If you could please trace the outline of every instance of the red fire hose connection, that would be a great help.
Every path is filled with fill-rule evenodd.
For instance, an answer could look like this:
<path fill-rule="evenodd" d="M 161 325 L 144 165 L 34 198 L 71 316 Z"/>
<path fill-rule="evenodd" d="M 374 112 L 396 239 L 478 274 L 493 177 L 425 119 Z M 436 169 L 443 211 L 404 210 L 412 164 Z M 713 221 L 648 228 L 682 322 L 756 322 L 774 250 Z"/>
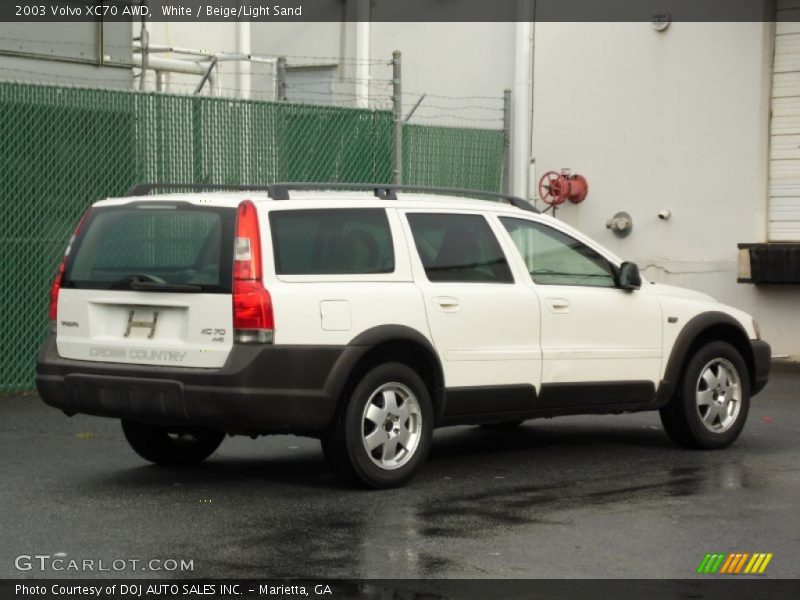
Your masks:
<path fill-rule="evenodd" d="M 588 194 L 588 182 L 584 176 L 577 174 L 570 174 L 569 169 L 562 169 L 561 174 L 554 171 L 548 171 L 540 178 L 539 185 L 539 195 L 542 201 L 549 205 L 558 206 L 568 200 L 574 204 L 578 204 L 584 201 Z"/>

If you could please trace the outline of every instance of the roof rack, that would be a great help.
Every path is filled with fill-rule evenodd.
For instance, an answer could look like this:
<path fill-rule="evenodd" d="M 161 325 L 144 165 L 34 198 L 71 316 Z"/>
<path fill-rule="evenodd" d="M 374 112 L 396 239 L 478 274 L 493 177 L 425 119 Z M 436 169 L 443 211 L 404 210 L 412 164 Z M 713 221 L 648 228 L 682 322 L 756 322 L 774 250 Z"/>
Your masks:
<path fill-rule="evenodd" d="M 414 192 L 483 197 L 503 201 L 517 208 L 536 213 L 541 212 L 521 197 L 489 191 L 455 188 L 412 185 L 328 182 L 282 182 L 265 185 L 217 184 L 173 183 L 137 183 L 127 192 L 126 196 L 139 196 L 148 195 L 158 189 L 166 190 L 261 191 L 265 191 L 272 200 L 290 200 L 289 191 L 333 190 L 354 191 L 372 191 L 375 197 L 385 200 L 397 200 L 396 192 Z"/>

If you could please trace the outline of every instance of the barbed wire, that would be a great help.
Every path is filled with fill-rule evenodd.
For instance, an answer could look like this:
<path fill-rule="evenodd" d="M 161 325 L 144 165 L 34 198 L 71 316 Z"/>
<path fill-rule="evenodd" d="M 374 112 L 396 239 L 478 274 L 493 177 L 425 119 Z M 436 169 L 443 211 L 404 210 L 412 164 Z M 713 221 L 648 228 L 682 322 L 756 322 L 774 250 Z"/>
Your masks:
<path fill-rule="evenodd" d="M 355 98 L 361 98 L 362 96 L 354 93 L 336 92 L 330 92 L 321 90 L 301 89 L 300 88 L 300 92 L 303 93 L 318 95 L 331 95 L 331 94 L 343 97 Z M 297 89 L 297 86 L 287 84 L 285 89 L 290 90 Z M 390 99 L 388 96 L 383 99 L 390 101 Z"/>
<path fill-rule="evenodd" d="M 447 106 L 427 103 L 424 101 L 419 105 L 419 109 L 438 109 L 446 111 L 453 111 L 476 110 L 484 112 L 504 112 L 504 108 L 496 108 L 474 105 L 467 105 Z"/>
<path fill-rule="evenodd" d="M 423 92 L 405 91 L 400 95 L 418 97 L 424 94 L 427 97 L 432 98 L 443 99 L 466 100 L 472 101 L 473 100 L 489 100 L 503 102 L 503 96 L 480 96 L 476 95 L 466 96 L 457 96 L 437 94 Z"/>
<path fill-rule="evenodd" d="M 322 60 L 329 61 L 329 64 L 340 64 L 338 63 L 355 64 L 385 65 L 387 66 L 392 64 L 392 59 L 358 59 L 327 56 L 294 55 L 279 54 L 275 55 L 288 59 L 315 60 Z"/>
<path fill-rule="evenodd" d="M 0 41 L 10 41 L 20 43 L 24 43 L 41 44 L 45 41 L 48 45 L 65 46 L 84 46 L 88 48 L 97 49 L 100 45 L 94 42 L 89 42 L 73 40 L 54 40 L 49 38 L 45 40 L 42 39 L 20 38 L 3 35 Z M 114 44 L 106 42 L 102 45 L 104 49 L 116 49 L 130 51 L 134 51 L 133 44 Z"/>
<path fill-rule="evenodd" d="M 314 81 L 293 83 L 292 85 L 299 87 L 300 86 L 307 86 L 312 85 L 316 86 L 322 84 L 328 84 L 336 85 L 350 83 L 368 83 L 369 85 L 392 86 L 392 80 L 361 79 L 357 78 L 331 78 L 329 79 L 315 79 Z"/>
<path fill-rule="evenodd" d="M 29 75 L 40 76 L 47 80 L 53 79 L 60 80 L 64 80 L 68 82 L 75 81 L 86 81 L 94 83 L 103 83 L 107 85 L 100 86 L 110 90 L 128 89 L 126 88 L 112 87 L 108 86 L 109 83 L 115 81 L 107 77 L 87 77 L 76 75 L 63 75 L 40 71 L 34 71 L 30 69 L 18 69 L 4 66 L 0 66 L 0 80 L 15 83 L 38 83 L 47 84 L 47 81 L 32 81 L 25 79 L 3 78 L 4 72 L 10 72 L 25 75 Z"/>
<path fill-rule="evenodd" d="M 410 116 L 409 123 L 423 123 L 427 125 L 472 124 L 480 128 L 494 125 L 501 126 L 503 109 L 498 103 L 502 102 L 502 96 L 476 95 L 461 96 L 422 92 L 404 91 L 401 97 L 406 99 L 403 109 L 406 113 L 423 94 L 423 101 Z M 389 110 L 393 107 L 392 79 L 377 78 L 341 77 L 298 82 L 286 84 L 287 101 L 299 104 L 313 104 L 335 106 L 343 108 L 359 108 L 365 98 L 350 87 L 360 83 L 367 83 L 367 105 L 370 110 Z M 113 79 L 103 75 L 92 76 L 85 73 L 70 75 L 26 68 L 1 67 L 0 79 L 22 83 L 47 83 L 72 87 L 98 87 L 110 90 L 130 90 L 141 75 L 141 70 L 132 69 L 131 84 L 126 85 L 125 78 Z M 206 97 L 216 97 L 230 99 L 241 99 L 241 89 L 218 84 L 220 78 L 224 81 L 231 75 L 230 68 L 233 63 L 222 63 L 218 68 L 218 80 L 212 91 L 208 84 L 199 95 Z M 194 94 L 198 80 L 196 76 L 176 73 L 177 77 L 170 77 L 168 90 L 159 93 L 182 95 Z M 268 78 L 262 85 L 250 88 L 250 101 L 278 101 L 276 81 L 267 74 L 272 69 L 265 69 L 262 76 Z M 148 72 L 148 86 L 152 94 L 152 75 Z M 118 71 L 126 72 L 124 67 L 113 67 Z"/>
<path fill-rule="evenodd" d="M 417 120 L 432 120 L 437 119 L 443 121 L 451 119 L 468 122 L 489 122 L 502 123 L 502 119 L 496 117 L 492 118 L 472 117 L 468 117 L 461 115 L 456 115 L 444 113 L 433 115 L 422 115 L 414 113 L 409 120 L 409 122 Z"/>

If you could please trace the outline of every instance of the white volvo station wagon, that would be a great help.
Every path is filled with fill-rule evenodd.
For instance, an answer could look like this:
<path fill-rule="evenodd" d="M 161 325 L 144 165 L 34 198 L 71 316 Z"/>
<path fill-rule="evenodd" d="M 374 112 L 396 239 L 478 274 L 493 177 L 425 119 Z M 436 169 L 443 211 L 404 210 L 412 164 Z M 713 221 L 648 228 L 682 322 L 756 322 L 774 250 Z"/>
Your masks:
<path fill-rule="evenodd" d="M 277 184 L 261 188 L 201 187 L 146 184 L 135 187 L 128 197 L 99 201 L 85 214 L 67 250 L 52 287 L 50 313 L 53 329 L 37 356 L 37 386 L 43 401 L 71 415 L 78 413 L 118 418 L 129 444 L 144 459 L 163 465 L 192 465 L 212 455 L 226 435 L 288 433 L 318 437 L 330 465 L 347 482 L 375 489 L 404 484 L 425 462 L 435 427 L 467 423 L 509 428 L 534 417 L 659 410 L 667 434 L 680 445 L 701 449 L 724 448 L 740 436 L 751 399 L 767 382 L 771 354 L 751 316 L 696 292 L 642 280 L 635 264 L 623 261 L 579 232 L 517 198 L 499 195 L 492 201 L 471 199 L 468 192 L 382 185 Z M 163 187 L 182 193 L 150 195 Z"/>

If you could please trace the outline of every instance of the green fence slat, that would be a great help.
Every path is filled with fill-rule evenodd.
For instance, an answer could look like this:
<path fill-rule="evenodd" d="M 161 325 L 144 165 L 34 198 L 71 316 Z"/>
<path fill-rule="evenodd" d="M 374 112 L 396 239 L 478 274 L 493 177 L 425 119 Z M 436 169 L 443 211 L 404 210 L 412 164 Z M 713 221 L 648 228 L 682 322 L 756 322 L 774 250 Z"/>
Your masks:
<path fill-rule="evenodd" d="M 142 181 L 265 184 L 282 181 L 388 182 L 392 181 L 393 119 L 391 111 L 206 97 L 0 82 L 0 291 L 0 318 L 5 325 L 0 331 L 0 394 L 33 389 L 35 354 L 49 326 L 46 318 L 49 287 L 70 234 L 83 211 L 100 198 L 122 195 L 132 184 Z M 405 125 L 403 131 L 404 183 L 445 186 L 499 191 L 503 156 L 503 131 Z"/>

